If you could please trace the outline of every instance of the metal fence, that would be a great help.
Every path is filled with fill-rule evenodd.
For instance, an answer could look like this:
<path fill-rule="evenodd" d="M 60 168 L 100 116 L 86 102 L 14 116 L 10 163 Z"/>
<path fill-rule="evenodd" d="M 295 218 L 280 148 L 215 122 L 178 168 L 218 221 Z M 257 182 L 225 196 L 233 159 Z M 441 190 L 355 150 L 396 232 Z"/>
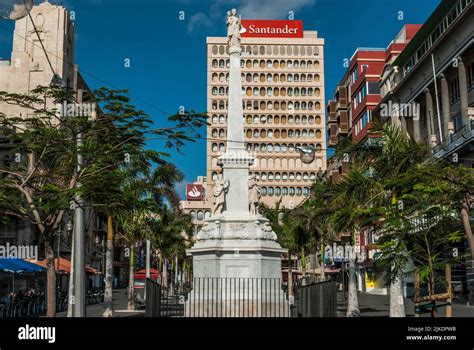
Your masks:
<path fill-rule="evenodd" d="M 0 303 L 0 318 L 5 318 L 28 317 L 36 317 L 44 314 L 46 310 L 46 303 L 44 299 L 37 299 L 33 300 L 27 300 L 19 302 Z"/>
<path fill-rule="evenodd" d="M 295 297 L 296 311 L 296 315 L 292 315 L 299 317 L 337 317 L 337 294 L 336 281 L 332 281 L 318 282 L 309 280 L 301 280 L 297 285 Z"/>
<path fill-rule="evenodd" d="M 146 290 L 146 294 L 145 315 L 147 317 L 161 317 L 161 286 L 157 283 L 147 277 L 145 286 Z"/>
<path fill-rule="evenodd" d="M 209 278 L 194 278 L 190 290 L 172 295 L 166 290 L 151 280 L 147 280 L 146 291 L 146 317 L 290 317 L 290 305 L 286 294 L 282 288 L 281 278 Z"/>
<path fill-rule="evenodd" d="M 188 294 L 188 298 L 185 305 L 185 316 L 190 317 L 289 317 L 289 303 L 286 293 L 283 291 L 281 279 L 277 278 L 194 278 L 193 285 L 193 290 Z"/>

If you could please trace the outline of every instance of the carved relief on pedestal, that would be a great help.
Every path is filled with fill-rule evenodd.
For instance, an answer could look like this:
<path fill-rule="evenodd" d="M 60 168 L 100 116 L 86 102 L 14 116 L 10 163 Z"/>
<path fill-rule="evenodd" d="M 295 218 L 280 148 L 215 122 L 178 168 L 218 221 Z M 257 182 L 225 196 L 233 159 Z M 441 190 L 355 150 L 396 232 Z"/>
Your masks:
<path fill-rule="evenodd" d="M 273 231 L 268 221 L 264 220 L 258 220 L 256 221 L 257 231 L 257 239 L 264 240 L 269 240 L 274 241 L 278 240 L 276 235 Z"/>
<path fill-rule="evenodd" d="M 218 221 L 216 222 L 207 222 L 197 236 L 197 241 L 215 240 L 220 239 L 221 239 L 220 234 L 220 226 Z"/>
<path fill-rule="evenodd" d="M 249 229 L 246 223 L 232 223 L 230 224 L 229 225 L 229 231 L 226 233 L 225 238 L 228 239 L 252 239 L 251 235 L 250 234 Z"/>

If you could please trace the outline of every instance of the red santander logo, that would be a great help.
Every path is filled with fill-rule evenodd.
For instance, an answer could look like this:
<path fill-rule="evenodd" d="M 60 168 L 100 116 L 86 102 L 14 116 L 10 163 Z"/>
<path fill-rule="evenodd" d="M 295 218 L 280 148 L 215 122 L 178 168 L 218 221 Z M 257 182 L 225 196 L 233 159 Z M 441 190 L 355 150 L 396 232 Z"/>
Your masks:
<path fill-rule="evenodd" d="M 199 201 L 203 199 L 203 186 L 199 184 L 187 184 L 186 187 L 186 197 L 187 201 Z"/>
<path fill-rule="evenodd" d="M 291 38 L 303 38 L 303 25 L 301 20 L 242 20 L 241 22 L 242 26 L 241 37 L 268 37 Z"/>

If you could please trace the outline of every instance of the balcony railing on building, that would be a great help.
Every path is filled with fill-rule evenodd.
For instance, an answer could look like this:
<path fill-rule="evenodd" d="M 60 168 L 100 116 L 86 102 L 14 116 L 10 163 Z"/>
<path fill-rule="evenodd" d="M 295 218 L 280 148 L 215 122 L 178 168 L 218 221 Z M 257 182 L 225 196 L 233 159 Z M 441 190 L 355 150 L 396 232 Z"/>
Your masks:
<path fill-rule="evenodd" d="M 465 146 L 469 144 L 474 141 L 474 120 L 470 119 L 464 126 L 453 133 L 448 135 L 444 141 L 433 148 L 433 156 L 439 158 L 443 158 L 461 149 Z M 474 107 L 469 109 L 474 112 Z"/>

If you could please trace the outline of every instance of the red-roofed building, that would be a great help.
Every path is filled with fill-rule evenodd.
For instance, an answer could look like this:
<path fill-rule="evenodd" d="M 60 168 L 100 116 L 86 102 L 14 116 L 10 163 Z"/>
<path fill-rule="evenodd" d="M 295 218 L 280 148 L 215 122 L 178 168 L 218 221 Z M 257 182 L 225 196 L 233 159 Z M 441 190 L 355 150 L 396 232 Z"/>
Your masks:
<path fill-rule="evenodd" d="M 372 112 L 381 101 L 380 92 L 380 81 L 384 67 L 395 59 L 413 37 L 421 26 L 416 24 L 406 24 L 386 48 L 358 48 L 351 57 L 347 71 L 336 88 L 333 100 L 328 101 L 328 122 L 329 146 L 337 146 L 341 137 L 346 137 L 357 143 L 365 141 L 372 121 Z M 347 165 L 333 158 L 328 160 L 328 176 L 334 180 L 347 173 Z"/>

